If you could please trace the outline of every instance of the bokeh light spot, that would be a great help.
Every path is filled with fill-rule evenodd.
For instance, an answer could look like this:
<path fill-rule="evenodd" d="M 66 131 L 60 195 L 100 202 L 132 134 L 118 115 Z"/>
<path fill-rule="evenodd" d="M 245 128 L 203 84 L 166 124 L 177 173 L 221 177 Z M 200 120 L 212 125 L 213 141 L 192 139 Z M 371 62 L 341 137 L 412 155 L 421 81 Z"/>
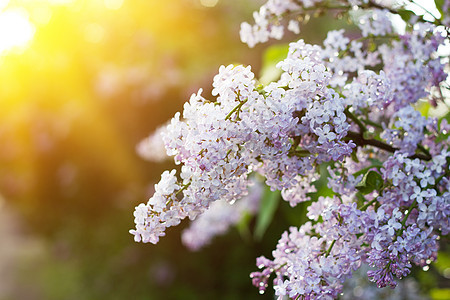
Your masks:
<path fill-rule="evenodd" d="M 123 0 L 104 0 L 104 4 L 107 9 L 116 10 L 120 9 L 123 4 Z"/>
<path fill-rule="evenodd" d="M 44 25 L 48 24 L 52 16 L 52 11 L 50 6 L 47 5 L 43 6 L 37 6 L 31 10 L 31 17 L 34 23 L 39 26 L 40 25 Z"/>
<path fill-rule="evenodd" d="M 33 25 L 29 20 L 28 15 L 26 11 L 22 9 L 8 9 L 0 14 L 0 54 L 8 50 L 12 50 L 14 48 L 22 48 L 26 46 L 28 42 L 32 39 L 35 32 L 35 29 Z"/>
<path fill-rule="evenodd" d="M 2 10 L 9 4 L 9 0 L 0 0 L 0 10 Z"/>
<path fill-rule="evenodd" d="M 94 23 L 90 23 L 92 24 L 87 24 L 85 27 L 85 36 L 86 40 L 93 43 L 97 43 L 101 42 L 105 34 L 105 30 L 101 25 Z"/>
<path fill-rule="evenodd" d="M 212 7 L 216 6 L 219 0 L 200 0 L 200 2 L 203 6 L 208 7 Z"/>
<path fill-rule="evenodd" d="M 74 4 L 74 2 L 77 0 L 47 0 L 50 4 L 57 5 L 64 5 L 68 6 Z"/>

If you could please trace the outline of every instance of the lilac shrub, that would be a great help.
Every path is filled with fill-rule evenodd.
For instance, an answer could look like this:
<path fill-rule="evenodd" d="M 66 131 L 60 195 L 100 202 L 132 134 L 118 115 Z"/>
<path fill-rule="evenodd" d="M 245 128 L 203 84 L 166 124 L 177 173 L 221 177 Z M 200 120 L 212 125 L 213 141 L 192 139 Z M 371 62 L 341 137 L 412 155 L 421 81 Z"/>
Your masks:
<path fill-rule="evenodd" d="M 161 129 L 140 146 L 142 156 L 164 145 L 166 153 L 180 165 L 179 176 L 176 170 L 164 172 L 147 204 L 139 204 L 134 212 L 136 229 L 130 231 L 136 241 L 157 243 L 168 227 L 177 225 L 188 216 L 194 223 L 182 236 L 187 247 L 197 249 L 209 242 L 213 235 L 223 232 L 231 225 L 237 223 L 244 212 L 256 213 L 259 205 L 251 188 L 255 172 L 264 178 L 266 184 L 272 191 L 279 190 L 283 199 L 292 205 L 311 200 L 321 164 L 328 164 L 328 186 L 333 195 L 320 197 L 309 205 L 307 213 L 308 222 L 283 233 L 270 259 L 262 256 L 256 260 L 259 271 L 251 273 L 252 282 L 263 294 L 271 280 L 278 299 L 335 299 L 342 293 L 344 284 L 363 266 L 369 266 L 367 276 L 379 288 L 397 286 L 397 280 L 409 275 L 413 264 L 424 267 L 436 259 L 441 236 L 449 234 L 450 196 L 450 127 L 446 120 L 428 116 L 419 110 L 424 102 L 448 111 L 448 58 L 441 55 L 449 44 L 448 1 L 442 2 L 441 17 L 415 16 L 401 5 L 388 6 L 382 1 L 362 0 L 334 1 L 312 0 L 269 0 L 254 16 L 255 24 L 242 23 L 241 39 L 251 47 L 270 38 L 281 39 L 285 28 L 296 33 L 300 32 L 300 20 L 307 15 L 329 11 L 349 15 L 359 29 L 359 36 L 347 34 L 343 29 L 330 31 L 322 45 L 310 45 L 301 40 L 290 44 L 287 57 L 276 65 L 282 71 L 279 79 L 266 85 L 259 84 L 249 66 L 221 66 L 213 82 L 213 99 L 203 98 L 201 89 L 185 103 L 183 113 L 177 113 L 168 125 Z M 404 29 L 402 34 L 393 22 L 396 16 L 402 16 Z M 161 158 L 154 154 L 147 158 Z"/>

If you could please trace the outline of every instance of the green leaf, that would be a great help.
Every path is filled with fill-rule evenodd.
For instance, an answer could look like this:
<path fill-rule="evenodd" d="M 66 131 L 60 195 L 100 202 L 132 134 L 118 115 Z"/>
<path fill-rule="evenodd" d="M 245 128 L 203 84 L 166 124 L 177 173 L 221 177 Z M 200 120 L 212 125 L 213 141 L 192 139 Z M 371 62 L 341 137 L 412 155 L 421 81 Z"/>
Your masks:
<path fill-rule="evenodd" d="M 378 172 L 374 171 L 370 171 L 367 173 L 366 180 L 366 184 L 370 186 L 372 186 L 376 189 L 380 189 L 381 188 L 383 184 L 383 180 L 381 176 Z"/>
<path fill-rule="evenodd" d="M 428 117 L 431 106 L 430 102 L 426 101 L 421 101 L 423 102 L 418 102 L 416 106 L 416 110 L 418 110 L 421 114 L 423 116 Z"/>
<path fill-rule="evenodd" d="M 356 152 L 357 152 L 356 150 L 354 151 L 352 151 L 351 156 L 352 160 L 356 162 L 357 163 L 359 163 L 359 160 L 358 160 Z"/>
<path fill-rule="evenodd" d="M 269 187 L 266 187 L 261 203 L 260 209 L 256 221 L 254 236 L 257 241 L 261 240 L 271 222 L 278 207 L 280 199 L 280 191 L 271 191 Z"/>
<path fill-rule="evenodd" d="M 279 44 L 271 46 L 265 50 L 263 57 L 263 67 L 267 67 L 265 66 L 270 65 L 276 64 L 280 61 L 286 58 L 289 51 L 289 44 Z"/>
<path fill-rule="evenodd" d="M 249 227 L 250 222 L 252 218 L 252 216 L 250 213 L 246 212 L 242 217 L 240 221 L 236 224 L 236 227 L 242 239 L 246 240 L 244 241 L 248 241 L 251 239 L 251 235 Z"/>
<path fill-rule="evenodd" d="M 410 18 L 415 15 L 412 11 L 404 9 L 400 9 L 398 10 L 397 11 L 398 15 L 406 22 L 409 22 Z"/>
<path fill-rule="evenodd" d="M 445 14 L 444 13 L 442 9 L 444 4 L 444 1 L 446 0 L 435 0 L 435 3 L 436 7 L 440 13 L 441 15 L 441 20 L 442 20 Z"/>
<path fill-rule="evenodd" d="M 380 190 L 383 185 L 383 180 L 381 176 L 378 172 L 372 170 L 368 172 L 364 175 L 364 176 L 360 183 L 357 184 L 356 187 L 362 194 L 367 194 L 375 190 Z"/>
<path fill-rule="evenodd" d="M 308 221 L 309 221 L 309 219 L 306 215 L 307 211 L 307 207 L 310 205 L 310 201 L 303 202 L 298 204 L 294 207 L 291 207 L 288 202 L 284 201 L 283 200 L 281 204 L 280 202 L 280 208 L 283 215 L 283 216 L 288 223 L 289 225 L 299 227 Z"/>
<path fill-rule="evenodd" d="M 371 161 L 372 163 L 373 164 L 356 172 L 353 175 L 355 178 L 360 175 L 365 173 L 371 169 L 376 168 L 378 169 L 382 167 L 383 166 L 381 162 L 377 161 Z"/>
<path fill-rule="evenodd" d="M 358 201 L 358 207 L 360 207 L 364 205 L 367 201 L 367 200 L 362 193 L 358 191 L 356 194 L 356 197 Z"/>
<path fill-rule="evenodd" d="M 286 58 L 289 50 L 289 44 L 282 44 L 280 45 L 274 45 L 270 47 L 264 52 L 262 66 L 260 74 L 260 78 L 259 81 L 264 84 L 267 84 L 278 79 L 281 74 L 281 69 L 276 68 L 276 64 Z"/>

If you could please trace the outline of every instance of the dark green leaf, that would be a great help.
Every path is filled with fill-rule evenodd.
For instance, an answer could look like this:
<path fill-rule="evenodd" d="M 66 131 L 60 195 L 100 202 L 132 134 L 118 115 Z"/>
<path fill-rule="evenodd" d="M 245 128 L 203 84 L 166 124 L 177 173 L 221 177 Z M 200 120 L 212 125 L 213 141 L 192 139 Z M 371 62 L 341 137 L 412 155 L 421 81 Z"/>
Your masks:
<path fill-rule="evenodd" d="M 404 9 L 399 9 L 397 12 L 400 17 L 406 22 L 409 22 L 410 18 L 415 15 L 412 11 Z"/>
<path fill-rule="evenodd" d="M 383 185 L 383 180 L 381 176 L 378 172 L 372 170 L 368 172 L 364 175 L 364 176 L 360 183 L 357 184 L 356 187 L 362 194 L 367 194 L 375 190 L 380 190 Z"/>
<path fill-rule="evenodd" d="M 367 200 L 362 193 L 358 191 L 356 194 L 356 197 L 358 201 L 358 207 L 360 207 L 364 205 L 367 201 Z"/>
<path fill-rule="evenodd" d="M 258 216 L 257 215 L 256 225 L 255 229 L 254 236 L 256 240 L 261 240 L 265 233 L 272 220 L 276 210 L 279 204 L 280 196 L 280 191 L 271 191 L 269 187 L 267 187 L 263 196 Z"/>
<path fill-rule="evenodd" d="M 367 173 L 366 184 L 372 186 L 376 189 L 380 189 L 381 188 L 383 184 L 383 180 L 381 176 L 378 172 L 374 171 L 370 171 Z"/>
<path fill-rule="evenodd" d="M 357 153 L 356 149 L 355 151 L 352 151 L 351 156 L 352 160 L 356 162 L 357 164 L 359 161 L 357 157 L 356 151 Z"/>
<path fill-rule="evenodd" d="M 372 165 L 369 166 L 358 171 L 353 174 L 354 177 L 356 177 L 367 172 L 369 170 L 374 168 L 378 168 L 378 169 L 382 167 L 382 163 L 378 161 L 373 160 L 373 162 L 371 159 Z"/>
<path fill-rule="evenodd" d="M 361 183 L 356 186 L 356 188 L 363 194 L 368 194 L 374 190 L 374 188 L 369 186 L 363 185 Z"/>
<path fill-rule="evenodd" d="M 240 235 L 244 240 L 248 241 L 252 238 L 251 237 L 249 226 L 252 216 L 250 213 L 245 213 L 242 217 L 239 223 L 236 224 L 236 227 Z"/>

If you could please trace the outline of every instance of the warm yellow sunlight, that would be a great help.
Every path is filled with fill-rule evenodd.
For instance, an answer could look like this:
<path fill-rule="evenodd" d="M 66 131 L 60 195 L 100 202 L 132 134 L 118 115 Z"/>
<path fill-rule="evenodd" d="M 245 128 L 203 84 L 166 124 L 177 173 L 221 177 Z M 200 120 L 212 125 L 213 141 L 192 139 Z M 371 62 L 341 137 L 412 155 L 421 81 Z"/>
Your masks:
<path fill-rule="evenodd" d="M 104 0 L 104 4 L 106 8 L 113 10 L 115 10 L 120 9 L 123 4 L 124 0 Z"/>
<path fill-rule="evenodd" d="M 5 51 L 24 48 L 33 37 L 35 30 L 34 26 L 29 20 L 28 15 L 26 11 L 22 9 L 8 9 L 0 13 L 0 54 L 4 53 Z"/>

